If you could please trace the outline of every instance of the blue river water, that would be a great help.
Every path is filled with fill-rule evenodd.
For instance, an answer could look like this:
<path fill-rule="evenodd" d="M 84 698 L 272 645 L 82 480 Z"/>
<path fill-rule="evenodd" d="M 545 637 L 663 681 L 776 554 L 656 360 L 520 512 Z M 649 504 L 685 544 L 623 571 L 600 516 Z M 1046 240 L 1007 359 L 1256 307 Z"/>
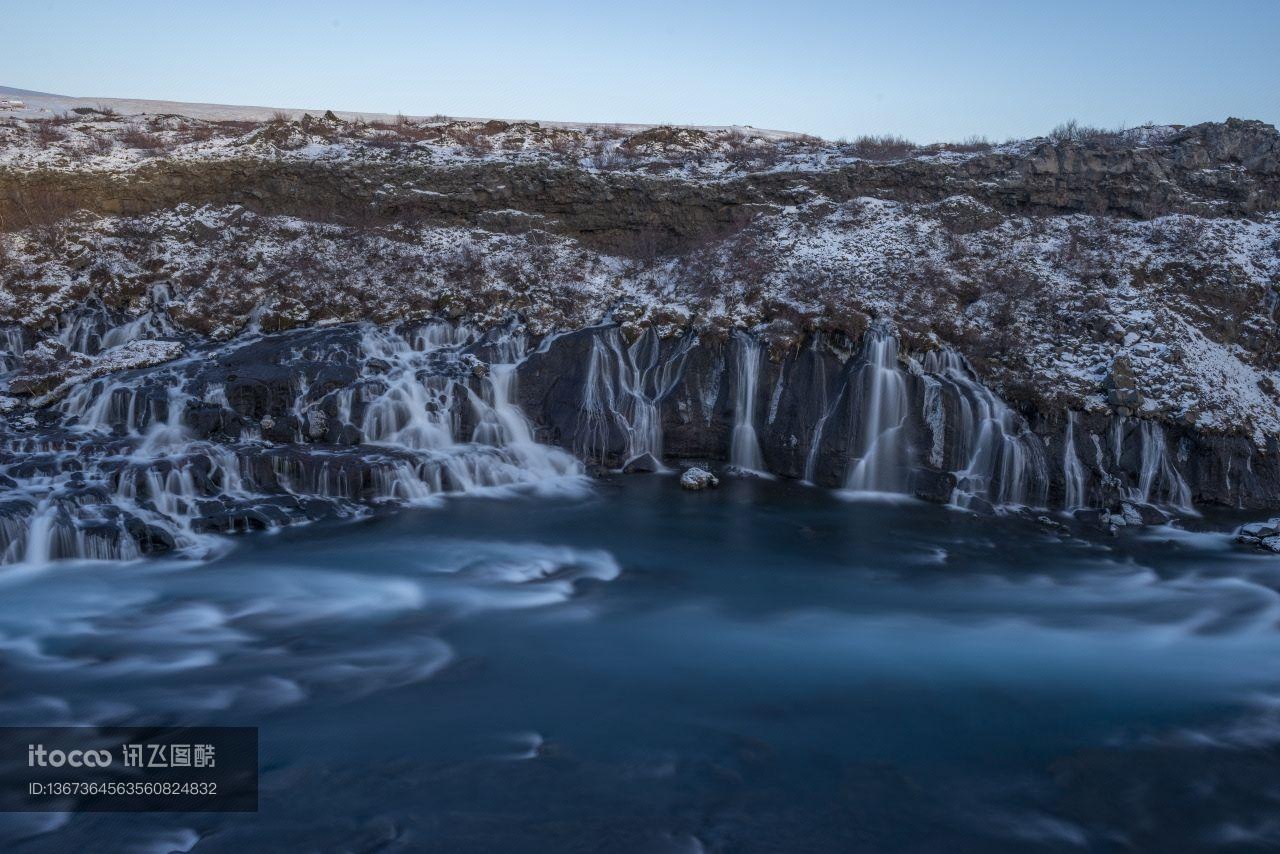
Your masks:
<path fill-rule="evenodd" d="M 685 493 L 671 476 L 601 478 L 580 495 L 455 499 L 436 507 L 242 537 L 214 561 L 61 564 L 0 575 L 0 713 L 7 724 L 222 724 L 260 727 L 261 799 L 258 814 L 21 814 L 0 816 L 0 846 L 13 851 L 887 852 L 1265 850 L 1280 843 L 1280 562 L 1231 544 L 1225 515 L 1105 537 L 1056 516 L 1053 526 L 1025 518 L 986 518 L 926 504 L 855 502 L 797 484 L 732 478 L 716 491 Z"/>

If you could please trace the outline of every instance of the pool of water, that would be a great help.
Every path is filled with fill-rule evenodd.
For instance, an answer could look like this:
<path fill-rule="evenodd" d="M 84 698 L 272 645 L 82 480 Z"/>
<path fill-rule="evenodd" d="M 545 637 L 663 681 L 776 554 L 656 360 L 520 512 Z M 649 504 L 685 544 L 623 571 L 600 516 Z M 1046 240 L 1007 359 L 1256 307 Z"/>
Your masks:
<path fill-rule="evenodd" d="M 240 538 L 224 556 L 206 563 L 65 564 L 0 573 L 0 714 L 7 725 L 169 723 L 259 726 L 263 790 L 258 814 L 0 816 L 0 844 L 14 851 L 480 851 L 513 852 L 1248 850 L 1280 844 L 1280 561 L 1232 545 L 1224 518 L 1108 536 L 1016 518 L 983 518 L 926 504 L 853 501 L 795 484 L 740 478 L 708 493 L 683 492 L 669 475 L 600 479 L 585 497 L 469 498 L 349 524 L 317 525 Z"/>

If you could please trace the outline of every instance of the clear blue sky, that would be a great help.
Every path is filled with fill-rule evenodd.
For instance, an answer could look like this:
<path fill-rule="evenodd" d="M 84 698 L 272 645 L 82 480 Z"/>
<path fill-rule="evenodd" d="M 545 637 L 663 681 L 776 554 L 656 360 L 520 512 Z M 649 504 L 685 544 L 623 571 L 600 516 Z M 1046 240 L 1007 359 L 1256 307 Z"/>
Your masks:
<path fill-rule="evenodd" d="M 130 97 L 294 107 L 568 120 L 740 124 L 805 131 L 831 137 L 893 131 L 923 142 L 984 134 L 996 139 L 1041 134 L 1066 117 L 1106 126 L 1147 121 L 1189 123 L 1235 116 L 1280 122 L 1280 0 L 1127 0 L 1062 2 L 977 0 L 790 0 L 772 3 L 649 0 L 578 2 L 562 0 L 416 2 L 377 0 L 363 2 L 84 0 L 8 1 L 0 12 L 0 84 L 70 95 Z"/>

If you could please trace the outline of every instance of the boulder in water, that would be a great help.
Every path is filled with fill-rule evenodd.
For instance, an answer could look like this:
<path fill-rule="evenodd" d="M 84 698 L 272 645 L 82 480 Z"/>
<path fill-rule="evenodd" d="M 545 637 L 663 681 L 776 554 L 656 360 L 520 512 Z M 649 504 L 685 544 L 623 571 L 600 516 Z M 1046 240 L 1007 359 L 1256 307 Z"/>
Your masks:
<path fill-rule="evenodd" d="M 693 490 L 701 490 L 718 486 L 719 480 L 715 475 L 708 471 L 699 467 L 693 467 L 683 472 L 680 479 L 680 484 L 684 489 Z"/>
<path fill-rule="evenodd" d="M 1237 534 L 1242 537 L 1248 537 L 1256 539 L 1262 539 L 1274 536 L 1280 535 L 1280 517 L 1270 519 L 1266 522 L 1260 522 L 1248 523 L 1240 527 Z"/>
<path fill-rule="evenodd" d="M 912 471 L 910 478 L 910 491 L 917 498 L 927 501 L 944 504 L 950 501 L 957 484 L 957 479 L 954 473 L 921 468 Z"/>
<path fill-rule="evenodd" d="M 1275 517 L 1265 522 L 1247 523 L 1239 528 L 1236 533 L 1236 541 L 1240 543 L 1253 546 L 1261 550 L 1280 554 L 1280 517 Z"/>
<path fill-rule="evenodd" d="M 650 453 L 646 452 L 628 461 L 623 468 L 623 472 L 628 474 L 641 473 L 653 473 L 662 470 L 661 463 Z"/>
<path fill-rule="evenodd" d="M 172 535 L 162 527 L 147 523 L 131 515 L 126 518 L 124 523 L 126 532 L 134 539 L 140 552 L 148 555 L 168 552 L 173 550 L 176 544 Z"/>
<path fill-rule="evenodd" d="M 1169 518 L 1164 512 L 1153 506 L 1144 503 L 1132 501 L 1122 501 L 1110 509 L 1110 523 L 1117 526 L 1140 527 L 1151 525 L 1162 525 L 1168 522 Z"/>

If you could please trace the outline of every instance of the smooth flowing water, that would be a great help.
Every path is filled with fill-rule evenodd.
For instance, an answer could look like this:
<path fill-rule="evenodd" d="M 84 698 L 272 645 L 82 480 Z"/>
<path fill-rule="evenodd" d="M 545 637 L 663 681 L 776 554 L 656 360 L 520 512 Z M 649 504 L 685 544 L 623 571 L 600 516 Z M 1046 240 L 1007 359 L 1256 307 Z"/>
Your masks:
<path fill-rule="evenodd" d="M 905 378 L 899 365 L 897 340 L 889 331 L 873 328 L 867 332 L 865 360 L 859 375 L 860 411 L 865 413 L 862 417 L 857 455 L 847 477 L 846 487 L 854 492 L 899 493 L 905 492 L 903 428 L 909 400 Z"/>
<path fill-rule="evenodd" d="M 756 400 L 760 369 L 761 346 L 759 340 L 741 333 L 735 343 L 737 377 L 735 393 L 734 416 L 734 426 L 731 440 L 730 457 L 731 464 L 745 471 L 762 472 L 765 466 L 756 430 Z"/>
<path fill-rule="evenodd" d="M 684 493 L 669 475 L 606 478 L 579 497 L 454 498 L 437 507 L 243 537 L 212 562 L 57 563 L 0 572 L 0 714 L 7 724 L 235 724 L 261 727 L 262 798 L 259 814 L 0 816 L 0 846 L 13 851 L 748 851 L 1156 851 L 1263 848 L 1280 840 L 1280 634 L 1277 627 L 1280 562 L 1236 549 L 1225 535 L 1156 528 L 1096 540 L 1015 517 L 986 518 L 924 504 L 851 503 L 796 483 L 729 478 L 718 491 Z M 504 417 L 498 382 L 494 429 L 520 434 Z"/>

